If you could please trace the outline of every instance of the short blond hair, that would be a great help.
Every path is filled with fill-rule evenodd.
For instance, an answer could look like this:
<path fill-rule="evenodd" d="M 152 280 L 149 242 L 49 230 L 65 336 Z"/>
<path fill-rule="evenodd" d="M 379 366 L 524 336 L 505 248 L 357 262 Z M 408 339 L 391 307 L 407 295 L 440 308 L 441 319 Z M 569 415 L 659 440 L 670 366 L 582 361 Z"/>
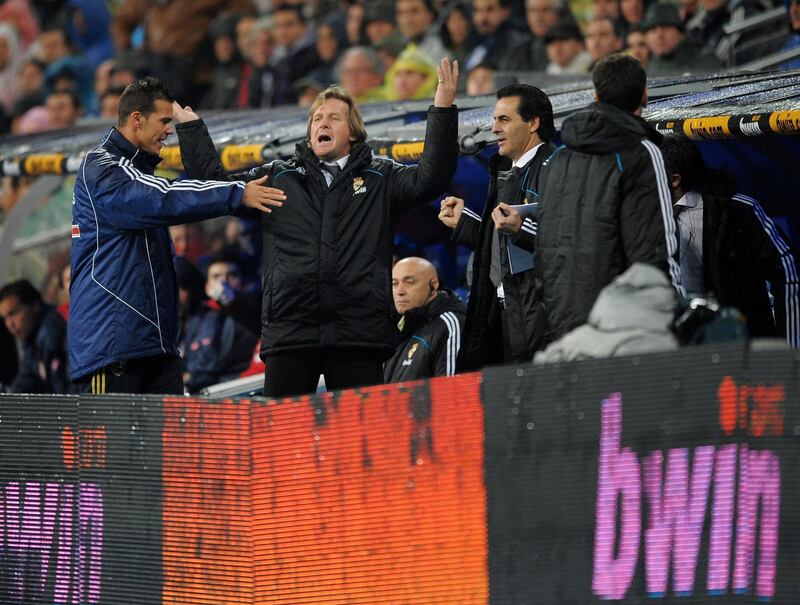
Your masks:
<path fill-rule="evenodd" d="M 363 120 L 359 110 L 352 96 L 347 90 L 340 86 L 333 84 L 318 94 L 308 111 L 307 138 L 310 139 L 311 133 L 311 128 L 313 116 L 317 109 L 326 101 L 330 99 L 335 99 L 343 101 L 347 104 L 349 109 L 348 118 L 348 124 L 351 136 L 355 138 L 355 142 L 364 142 L 367 135 Z"/>

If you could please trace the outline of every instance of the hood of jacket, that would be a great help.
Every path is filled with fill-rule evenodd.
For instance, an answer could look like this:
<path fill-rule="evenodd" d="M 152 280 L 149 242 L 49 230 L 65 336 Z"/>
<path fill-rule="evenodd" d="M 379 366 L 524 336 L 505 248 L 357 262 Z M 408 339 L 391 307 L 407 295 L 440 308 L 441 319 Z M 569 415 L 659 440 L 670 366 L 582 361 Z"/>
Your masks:
<path fill-rule="evenodd" d="M 655 129 L 642 119 L 606 103 L 596 102 L 575 113 L 564 121 L 562 129 L 562 141 L 568 147 L 580 152 L 595 155 L 602 155 L 614 153 L 638 144 L 644 137 L 659 145 L 663 137 Z"/>
<path fill-rule="evenodd" d="M 660 332 L 668 331 L 673 320 L 676 302 L 674 292 L 665 274 L 654 266 L 635 262 L 632 266 L 602 290 L 589 315 L 588 323 L 603 331 L 611 332 L 632 329 Z"/>
<path fill-rule="evenodd" d="M 459 296 L 452 291 L 447 289 L 441 289 L 433 300 L 425 305 L 408 310 L 401 318 L 398 324 L 401 333 L 405 336 L 412 334 L 421 326 L 436 318 L 440 315 L 447 312 L 451 312 L 464 316 L 466 313 L 466 306 Z"/>

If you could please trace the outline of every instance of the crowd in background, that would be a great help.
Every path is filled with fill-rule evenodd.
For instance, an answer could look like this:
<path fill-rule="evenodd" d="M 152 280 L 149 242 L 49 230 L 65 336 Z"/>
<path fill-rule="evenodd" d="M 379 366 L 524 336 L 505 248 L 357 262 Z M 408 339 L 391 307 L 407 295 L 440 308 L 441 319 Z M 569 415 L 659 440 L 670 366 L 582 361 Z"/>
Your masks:
<path fill-rule="evenodd" d="M 726 28 L 773 7 L 774 0 L 682 0 L 673 3 L 650 0 L 217 0 L 173 0 L 166 2 L 151 0 L 9 0 L 0 5 L 0 134 L 33 132 L 68 127 L 92 116 L 114 121 L 118 98 L 125 86 L 143 75 L 155 75 L 168 83 L 181 102 L 203 110 L 270 107 L 291 104 L 309 105 L 318 91 L 338 81 L 361 101 L 431 98 L 436 82 L 435 62 L 443 55 L 461 61 L 464 93 L 484 94 L 493 92 L 496 71 L 537 71 L 549 74 L 587 74 L 601 57 L 624 50 L 643 62 L 651 76 L 704 71 L 718 72 L 769 52 L 800 45 L 800 10 L 796 1 L 785 1 L 789 23 L 772 21 L 763 27 L 728 33 Z M 786 66 L 800 66 L 796 58 Z"/>

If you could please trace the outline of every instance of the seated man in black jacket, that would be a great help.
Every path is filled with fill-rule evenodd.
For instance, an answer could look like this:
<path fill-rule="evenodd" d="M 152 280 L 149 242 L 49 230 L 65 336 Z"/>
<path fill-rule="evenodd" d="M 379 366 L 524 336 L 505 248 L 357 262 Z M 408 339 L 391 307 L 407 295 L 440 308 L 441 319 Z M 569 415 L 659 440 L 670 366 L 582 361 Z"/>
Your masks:
<path fill-rule="evenodd" d="M 674 212 L 677 217 L 679 237 L 679 256 L 684 287 L 689 294 L 711 293 L 721 304 L 736 307 L 745 316 L 750 337 L 783 337 L 794 348 L 800 347 L 800 287 L 795 253 L 788 239 L 755 199 L 736 193 L 736 181 L 729 173 L 708 169 L 696 144 L 683 137 L 672 136 L 665 138 L 661 147 L 671 178 Z"/>
<path fill-rule="evenodd" d="M 392 271 L 392 285 L 395 308 L 401 316 L 398 326 L 401 338 L 391 359 L 387 361 L 384 367 L 385 382 L 390 383 L 440 376 L 449 376 L 454 374 L 461 333 L 466 309 L 459 297 L 451 292 L 439 289 L 437 270 L 428 260 L 416 257 L 409 257 L 398 261 Z"/>
<path fill-rule="evenodd" d="M 395 218 L 404 211 L 432 200 L 444 192 L 455 172 L 457 161 L 457 110 L 453 105 L 459 68 L 444 58 L 438 68 L 438 87 L 428 115 L 424 150 L 418 166 L 406 166 L 372 155 L 361 115 L 350 94 L 336 85 L 322 92 L 308 111 L 307 140 L 297 145 L 294 157 L 265 164 L 237 177 L 246 181 L 268 177 L 268 192 L 274 201 L 284 201 L 280 207 L 266 207 L 262 219 L 263 243 L 262 357 L 266 362 L 265 395 L 276 398 L 315 391 L 321 373 L 329 390 L 383 383 L 383 361 L 392 354 L 394 337 L 391 315 L 391 267 Z M 188 109 L 176 113 L 182 160 L 189 176 L 228 179 L 204 124 Z"/>
<path fill-rule="evenodd" d="M 0 320 L 4 321 L 9 332 L 18 341 L 21 355 L 17 374 L 10 386 L 10 391 L 18 393 L 50 393 L 61 394 L 68 393 L 71 388 L 67 375 L 66 330 L 66 323 L 53 307 L 45 304 L 36 288 L 28 280 L 19 280 L 3 286 L 0 290 Z"/>

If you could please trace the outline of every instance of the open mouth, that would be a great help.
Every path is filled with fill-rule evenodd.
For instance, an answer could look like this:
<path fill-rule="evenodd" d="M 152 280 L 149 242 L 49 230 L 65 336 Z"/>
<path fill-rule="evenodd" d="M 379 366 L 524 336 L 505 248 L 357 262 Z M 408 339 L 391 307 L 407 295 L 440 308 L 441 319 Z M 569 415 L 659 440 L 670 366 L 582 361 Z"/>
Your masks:
<path fill-rule="evenodd" d="M 332 141 L 332 137 L 330 135 L 326 134 L 319 134 L 317 138 L 317 142 L 320 143 L 328 143 Z"/>

